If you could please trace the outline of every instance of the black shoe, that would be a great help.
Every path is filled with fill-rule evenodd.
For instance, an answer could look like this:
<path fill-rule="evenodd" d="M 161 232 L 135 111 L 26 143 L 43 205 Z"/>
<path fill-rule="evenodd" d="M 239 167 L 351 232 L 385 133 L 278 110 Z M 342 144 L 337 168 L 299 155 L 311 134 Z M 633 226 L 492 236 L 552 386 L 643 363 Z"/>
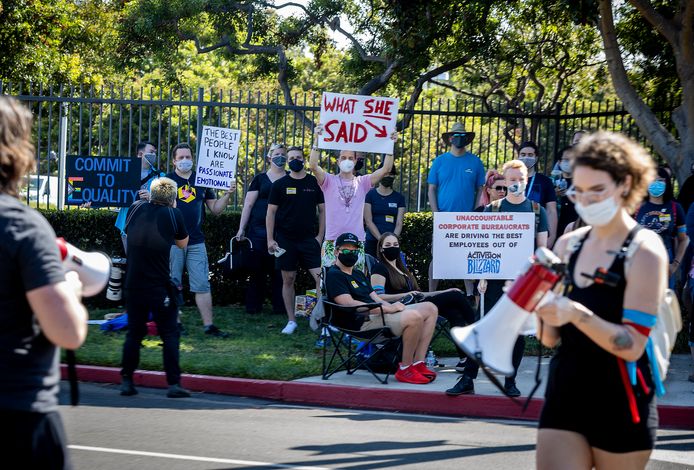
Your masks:
<path fill-rule="evenodd" d="M 515 383 L 511 382 L 509 383 L 505 383 L 504 389 L 505 389 L 506 394 L 510 397 L 517 397 L 521 396 L 521 393 L 518 388 L 517 388 Z"/>
<path fill-rule="evenodd" d="M 457 372 L 461 372 L 461 373 L 465 371 L 465 367 L 467 363 L 468 359 L 469 358 L 464 358 L 458 362 L 455 367 L 455 369 Z"/>
<path fill-rule="evenodd" d="M 455 386 L 445 391 L 446 394 L 450 396 L 456 396 L 466 394 L 474 394 L 474 384 L 473 379 L 463 374 L 458 381 Z"/>
<path fill-rule="evenodd" d="M 178 384 L 175 384 L 168 387 L 167 398 L 186 398 L 191 396 L 190 392 L 189 392 L 183 388 Z"/>
<path fill-rule="evenodd" d="M 132 377 L 122 376 L 122 382 L 120 386 L 120 395 L 125 396 L 132 396 L 137 394 L 138 392 L 134 386 Z"/>
<path fill-rule="evenodd" d="M 211 325 L 207 327 L 205 327 L 205 334 L 219 338 L 227 338 L 230 336 L 229 333 L 224 332 L 216 327 L 215 325 Z"/>

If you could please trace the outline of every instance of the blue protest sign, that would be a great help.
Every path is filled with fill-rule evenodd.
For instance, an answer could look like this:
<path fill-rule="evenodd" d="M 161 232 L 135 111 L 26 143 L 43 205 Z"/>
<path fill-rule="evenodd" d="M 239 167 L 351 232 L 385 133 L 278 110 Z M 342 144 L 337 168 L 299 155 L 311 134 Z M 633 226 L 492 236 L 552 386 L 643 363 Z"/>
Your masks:
<path fill-rule="evenodd" d="M 141 184 L 141 163 L 138 157 L 117 157 L 68 155 L 66 159 L 66 178 L 65 205 L 80 205 L 91 202 L 91 207 L 128 207 L 136 200 Z"/>

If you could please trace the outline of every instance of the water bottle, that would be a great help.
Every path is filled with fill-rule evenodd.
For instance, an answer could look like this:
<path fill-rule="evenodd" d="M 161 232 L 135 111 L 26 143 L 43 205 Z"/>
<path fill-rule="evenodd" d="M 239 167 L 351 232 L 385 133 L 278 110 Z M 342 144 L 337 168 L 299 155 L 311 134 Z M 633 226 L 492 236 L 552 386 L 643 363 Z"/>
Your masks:
<path fill-rule="evenodd" d="M 426 357 L 426 367 L 430 369 L 436 366 L 436 358 L 433 351 L 429 350 Z"/>

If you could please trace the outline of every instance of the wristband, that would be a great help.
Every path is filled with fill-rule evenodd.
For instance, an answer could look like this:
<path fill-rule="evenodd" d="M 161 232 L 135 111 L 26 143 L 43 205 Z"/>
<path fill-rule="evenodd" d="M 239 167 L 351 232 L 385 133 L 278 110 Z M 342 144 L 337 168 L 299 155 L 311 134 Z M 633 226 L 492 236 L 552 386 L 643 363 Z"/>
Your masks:
<path fill-rule="evenodd" d="M 675 260 L 674 258 L 673 263 L 676 263 L 678 266 L 680 263 L 680 261 L 676 259 Z"/>

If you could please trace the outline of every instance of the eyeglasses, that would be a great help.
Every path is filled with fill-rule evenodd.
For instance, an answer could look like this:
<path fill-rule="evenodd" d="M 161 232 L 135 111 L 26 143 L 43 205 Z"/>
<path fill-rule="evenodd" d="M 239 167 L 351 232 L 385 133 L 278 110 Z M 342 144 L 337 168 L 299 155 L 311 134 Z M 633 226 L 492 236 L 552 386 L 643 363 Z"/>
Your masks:
<path fill-rule="evenodd" d="M 337 252 L 346 255 L 352 254 L 356 254 L 358 253 L 358 249 L 353 249 L 355 250 L 349 249 L 341 249 Z"/>
<path fill-rule="evenodd" d="M 599 202 L 604 199 L 606 194 L 610 191 L 611 188 L 607 188 L 597 191 L 583 191 L 577 190 L 573 185 L 566 191 L 566 195 L 571 202 L 576 203 L 580 199 L 586 202 L 587 205 L 594 203 Z"/>
<path fill-rule="evenodd" d="M 501 191 L 505 192 L 507 191 L 507 187 L 505 186 L 495 186 L 493 189 L 497 191 Z"/>

